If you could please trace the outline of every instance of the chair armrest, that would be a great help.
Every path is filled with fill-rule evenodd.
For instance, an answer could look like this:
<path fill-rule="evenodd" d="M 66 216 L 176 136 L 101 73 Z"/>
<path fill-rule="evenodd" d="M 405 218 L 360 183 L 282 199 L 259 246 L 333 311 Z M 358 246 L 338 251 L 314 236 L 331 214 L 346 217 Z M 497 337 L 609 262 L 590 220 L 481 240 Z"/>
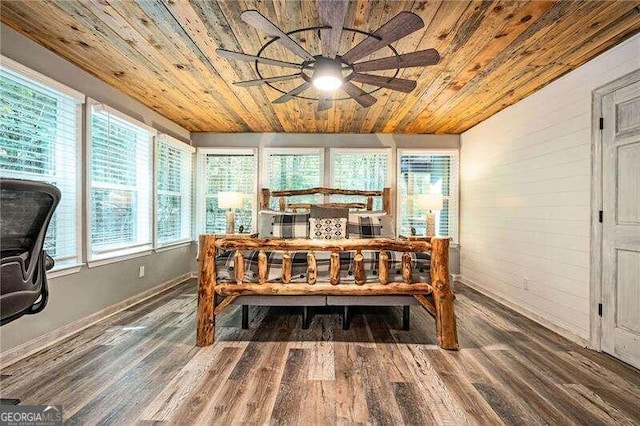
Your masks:
<path fill-rule="evenodd" d="M 44 254 L 44 262 L 45 270 L 47 270 L 47 271 L 51 269 L 55 266 L 55 262 L 53 258 L 49 256 L 45 251 Z"/>

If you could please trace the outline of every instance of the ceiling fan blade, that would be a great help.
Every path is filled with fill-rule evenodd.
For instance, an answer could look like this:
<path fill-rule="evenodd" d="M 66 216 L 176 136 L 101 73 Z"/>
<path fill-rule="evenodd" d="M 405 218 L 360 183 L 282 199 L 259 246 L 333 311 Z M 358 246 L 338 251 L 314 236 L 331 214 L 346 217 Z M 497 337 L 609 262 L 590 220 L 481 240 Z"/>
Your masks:
<path fill-rule="evenodd" d="M 359 59 L 396 41 L 424 27 L 424 21 L 417 15 L 410 12 L 403 11 L 387 22 L 372 34 L 378 38 L 370 36 L 366 38 L 359 43 L 342 56 L 343 61 L 351 64 Z"/>
<path fill-rule="evenodd" d="M 241 19 L 245 22 L 257 29 L 273 37 L 277 37 L 276 41 L 298 56 L 299 56 L 307 60 L 314 60 L 314 57 L 301 46 L 268 19 L 256 10 L 246 10 L 241 15 Z"/>
<path fill-rule="evenodd" d="M 319 101 L 317 109 L 318 112 L 324 111 L 330 109 L 332 105 L 332 101 L 330 97 L 329 96 L 325 94 L 321 94 L 319 98 Z"/>
<path fill-rule="evenodd" d="M 438 63 L 441 57 L 436 49 L 428 49 L 426 50 L 389 57 L 353 64 L 353 68 L 355 72 L 385 70 L 389 69 L 414 67 L 423 66 L 434 65 Z"/>
<path fill-rule="evenodd" d="M 375 75 L 353 73 L 351 77 L 351 81 L 354 81 L 368 84 L 408 93 L 415 89 L 417 82 L 412 80 Z"/>
<path fill-rule="evenodd" d="M 260 85 L 264 83 L 269 83 L 286 81 L 301 77 L 301 73 L 296 73 L 298 74 L 285 75 L 252 80 L 237 82 L 233 83 L 234 85 L 242 87 L 250 87 Z"/>
<path fill-rule="evenodd" d="M 230 51 L 222 49 L 216 49 L 217 54 L 228 59 L 246 61 L 250 62 L 257 61 L 261 63 L 283 67 L 300 69 L 302 65 L 289 62 L 272 59 L 258 56 L 250 55 L 239 52 Z"/>
<path fill-rule="evenodd" d="M 363 91 L 363 90 L 354 85 L 350 82 L 344 82 L 341 88 L 358 103 L 365 108 L 369 107 L 375 103 L 377 99 Z"/>
<path fill-rule="evenodd" d="M 321 34 L 322 50 L 323 56 L 334 59 L 337 54 L 340 47 L 341 36 L 348 5 L 348 0 L 317 0 L 318 9 L 320 24 L 324 26 L 330 26 L 330 29 L 321 30 Z"/>
<path fill-rule="evenodd" d="M 306 82 L 301 85 L 297 87 L 280 97 L 273 101 L 272 103 L 284 103 L 290 100 L 295 96 L 301 93 L 307 89 L 310 85 L 310 82 Z"/>

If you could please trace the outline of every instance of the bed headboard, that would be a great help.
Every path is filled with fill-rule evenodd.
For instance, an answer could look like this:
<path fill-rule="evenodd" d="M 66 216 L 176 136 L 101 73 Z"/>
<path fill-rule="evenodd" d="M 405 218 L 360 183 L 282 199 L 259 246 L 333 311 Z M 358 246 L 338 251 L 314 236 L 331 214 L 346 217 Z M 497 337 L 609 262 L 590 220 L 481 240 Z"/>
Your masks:
<path fill-rule="evenodd" d="M 347 203 L 343 202 L 321 203 L 312 204 L 327 207 L 340 207 L 352 209 L 360 209 L 373 210 L 374 197 L 381 197 L 383 209 L 387 214 L 391 214 L 391 188 L 385 188 L 381 191 L 350 190 L 319 187 L 305 189 L 272 191 L 267 188 L 261 189 L 260 206 L 261 210 L 269 209 L 271 196 L 279 199 L 279 211 L 306 209 L 310 209 L 312 203 L 304 203 L 288 202 L 287 197 L 306 195 L 323 195 L 327 196 L 334 195 L 359 196 L 363 197 L 363 202 L 353 202 Z"/>

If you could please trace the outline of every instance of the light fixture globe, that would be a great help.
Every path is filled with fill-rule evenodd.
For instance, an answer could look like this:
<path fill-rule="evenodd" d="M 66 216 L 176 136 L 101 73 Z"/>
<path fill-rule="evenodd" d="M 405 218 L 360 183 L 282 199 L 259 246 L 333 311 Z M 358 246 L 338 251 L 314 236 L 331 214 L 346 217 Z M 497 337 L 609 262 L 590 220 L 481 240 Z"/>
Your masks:
<path fill-rule="evenodd" d="M 314 68 L 314 72 L 311 79 L 313 84 L 318 90 L 327 91 L 334 91 L 341 87 L 343 83 L 342 67 L 339 61 L 327 58 L 321 57 L 318 58 Z"/>

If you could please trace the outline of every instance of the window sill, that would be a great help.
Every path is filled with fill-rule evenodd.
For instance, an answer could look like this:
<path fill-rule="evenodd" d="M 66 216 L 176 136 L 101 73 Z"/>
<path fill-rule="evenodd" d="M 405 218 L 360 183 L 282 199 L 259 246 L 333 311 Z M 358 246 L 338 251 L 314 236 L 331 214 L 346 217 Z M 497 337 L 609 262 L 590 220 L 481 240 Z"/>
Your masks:
<path fill-rule="evenodd" d="M 180 241 L 172 243 L 171 243 L 158 247 L 153 252 L 158 253 L 167 251 L 171 250 L 188 246 L 194 243 L 196 241 L 192 240 L 185 240 L 187 241 L 182 240 L 184 241 Z"/>
<path fill-rule="evenodd" d="M 135 258 L 146 256 L 153 253 L 153 251 L 148 245 L 142 249 L 138 248 L 130 250 L 121 250 L 117 252 L 114 252 L 97 257 L 87 263 L 88 268 L 92 268 L 123 261 Z"/>
<path fill-rule="evenodd" d="M 82 269 L 83 263 L 74 263 L 70 264 L 65 264 L 59 267 L 55 267 L 50 271 L 46 272 L 47 279 L 52 279 L 59 278 L 64 276 L 73 274 L 78 272 Z"/>

